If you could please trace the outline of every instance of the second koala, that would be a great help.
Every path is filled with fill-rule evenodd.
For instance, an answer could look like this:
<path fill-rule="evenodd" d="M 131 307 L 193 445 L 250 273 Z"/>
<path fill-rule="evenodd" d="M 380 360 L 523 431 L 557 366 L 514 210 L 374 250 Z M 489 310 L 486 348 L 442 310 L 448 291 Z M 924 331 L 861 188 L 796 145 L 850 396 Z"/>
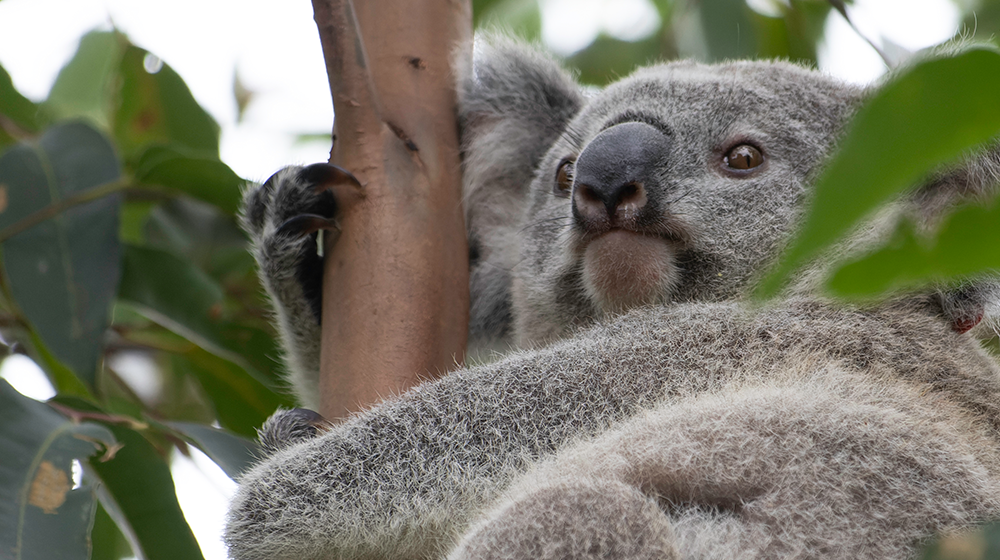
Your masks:
<path fill-rule="evenodd" d="M 313 437 L 280 449 L 244 476 L 231 510 L 226 536 L 232 558 L 580 558 L 908 558 L 932 534 L 962 529 L 1000 514 L 1000 369 L 971 336 L 957 332 L 980 318 L 995 294 L 986 283 L 954 295 L 912 294 L 871 309 L 839 308 L 812 297 L 806 281 L 779 306 L 754 310 L 740 303 L 755 278 L 766 269 L 794 229 L 813 181 L 866 92 L 817 73 L 783 63 L 741 62 L 712 66 L 680 62 L 645 69 L 589 98 L 546 56 L 501 41 L 482 48 L 461 98 L 468 221 L 472 248 L 473 340 L 484 346 L 515 343 L 526 349 L 423 385 Z M 298 394 L 312 404 L 318 349 L 316 264 L 309 240 L 279 227 L 301 212 L 328 214 L 336 209 L 312 188 L 317 167 L 284 171 L 247 197 L 247 219 L 265 282 L 275 300 Z M 899 206 L 929 220 L 961 195 L 986 196 L 1000 166 L 990 151 L 951 173 L 941 175 Z"/>

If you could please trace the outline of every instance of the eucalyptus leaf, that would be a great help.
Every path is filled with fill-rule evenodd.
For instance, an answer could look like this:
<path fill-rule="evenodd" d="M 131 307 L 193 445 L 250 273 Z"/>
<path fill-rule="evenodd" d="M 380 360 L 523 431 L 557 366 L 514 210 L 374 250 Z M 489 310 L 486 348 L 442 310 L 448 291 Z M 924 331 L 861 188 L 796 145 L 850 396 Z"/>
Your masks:
<path fill-rule="evenodd" d="M 660 36 L 655 36 L 635 42 L 624 41 L 601 35 L 590 45 L 567 58 L 566 62 L 580 71 L 579 80 L 584 83 L 603 86 L 630 73 L 640 65 L 657 60 L 671 53 L 664 52 L 666 46 L 662 44 Z"/>
<path fill-rule="evenodd" d="M 115 73 L 127 41 L 123 35 L 117 32 L 92 31 L 82 37 L 77 50 L 72 59 L 61 69 L 44 105 L 56 119 L 85 118 L 103 127 L 107 127 L 110 122 L 109 114 L 113 105 L 113 92 Z"/>
<path fill-rule="evenodd" d="M 167 251 L 146 247 L 126 246 L 119 299 L 128 303 L 147 318 L 231 363 L 238 373 L 231 374 L 250 377 L 255 387 L 272 394 L 268 401 L 278 402 L 272 392 L 279 385 L 274 371 L 274 357 L 279 353 L 274 343 L 262 331 L 223 320 L 223 292 L 219 284 L 199 268 Z"/>
<path fill-rule="evenodd" d="M 196 154 L 214 158 L 218 157 L 219 126 L 205 110 L 195 101 L 188 87 L 177 73 L 169 66 L 145 50 L 134 46 L 130 46 L 124 51 L 118 71 L 121 78 L 118 108 L 115 113 L 113 130 L 119 147 L 123 152 L 127 161 L 137 159 L 149 146 L 177 144 L 187 148 Z"/>
<path fill-rule="evenodd" d="M 157 453 L 157 449 L 137 431 L 119 426 L 109 426 L 122 447 L 111 460 L 104 462 L 90 460 L 89 468 L 102 482 L 102 504 L 126 536 L 130 538 L 136 553 L 147 560 L 198 560 L 203 558 L 199 546 L 184 517 L 177 500 L 173 481 L 166 458 Z"/>
<path fill-rule="evenodd" d="M 121 194 L 112 194 L 70 208 L 3 241 L 3 264 L 11 285 L 14 299 L 55 357 L 67 365 L 92 388 L 104 331 L 109 322 L 110 307 L 119 282 L 121 250 L 118 235 Z M 50 128 L 36 145 L 21 144 L 10 149 L 0 159 L 0 187 L 6 196 L 7 206 L 0 215 L 0 230 L 10 227 L 33 214 L 73 196 L 78 196 L 119 180 L 119 164 L 113 147 L 100 132 L 82 122 L 71 122 Z"/>
<path fill-rule="evenodd" d="M 197 379 L 214 407 L 218 420 L 223 427 L 236 433 L 251 438 L 256 437 L 256 431 L 268 417 L 272 415 L 279 406 L 291 407 L 291 400 L 275 393 L 232 362 L 218 357 L 202 349 L 195 349 L 182 355 L 175 355 L 172 360 L 175 370 L 192 376 Z"/>
<path fill-rule="evenodd" d="M 922 560 L 1000 560 L 1000 523 L 993 523 L 984 526 L 976 531 L 965 531 L 942 538 L 927 548 L 922 556 Z"/>
<path fill-rule="evenodd" d="M 0 558 L 21 560 L 88 559 L 90 554 L 90 530 L 94 520 L 95 508 L 94 490 L 84 478 L 82 486 L 75 486 L 72 465 L 74 460 L 84 459 L 102 453 L 92 461 L 99 462 L 107 458 L 104 453 L 115 449 L 115 438 L 109 430 L 98 424 L 73 422 L 44 404 L 21 395 L 4 380 L 0 379 L 0 460 Z"/>
<path fill-rule="evenodd" d="M 911 286 L 932 281 L 956 281 L 982 273 L 1000 270 L 1000 245 L 994 241 L 1000 238 L 1000 203 L 996 203 L 990 208 L 975 206 L 965 207 L 950 216 L 936 236 L 929 238 L 917 234 L 911 224 L 904 222 L 899 225 L 891 241 L 878 250 L 839 269 L 830 280 L 829 287 L 834 293 L 841 295 L 867 296 L 880 294 L 894 288 Z"/>
<path fill-rule="evenodd" d="M 39 132 L 42 117 L 39 106 L 22 95 L 16 90 L 10 76 L 4 68 L 0 67 L 0 114 L 6 117 L 18 127 L 27 132 Z"/>
<path fill-rule="evenodd" d="M 757 50 L 758 44 L 755 25 L 751 19 L 752 11 L 744 0 L 701 0 L 697 4 L 702 24 L 702 32 L 708 47 L 709 60 L 716 61 L 738 58 L 751 58 L 759 55 Z"/>
<path fill-rule="evenodd" d="M 91 560 L 118 560 L 135 556 L 127 540 L 104 508 L 98 503 L 93 529 L 91 533 L 92 545 Z"/>
<path fill-rule="evenodd" d="M 237 175 L 224 163 L 217 158 L 187 154 L 182 150 L 161 146 L 154 146 L 145 151 L 136 166 L 135 177 L 136 182 L 161 186 L 181 192 L 213 205 L 230 215 L 235 215 L 241 200 L 241 186 L 247 182 Z"/>
<path fill-rule="evenodd" d="M 976 47 L 948 57 L 929 60 L 917 64 L 882 87 L 857 114 L 837 153 L 816 185 L 814 197 L 802 228 L 776 268 L 757 290 L 757 296 L 768 297 L 775 294 L 796 268 L 834 242 L 863 217 L 943 164 L 986 142 L 1000 133 L 1000 104 L 996 103 L 996 92 L 1000 90 L 1000 53 L 990 48 Z"/>
<path fill-rule="evenodd" d="M 201 346 L 220 347 L 217 334 L 217 325 L 221 312 L 223 293 L 221 288 L 212 278 L 190 263 L 168 252 L 146 247 L 126 246 L 121 287 L 118 297 L 137 306 L 151 319 Z"/>
<path fill-rule="evenodd" d="M 180 197 L 162 204 L 152 211 L 146 223 L 145 235 L 148 246 L 168 251 L 186 259 L 208 273 L 220 283 L 230 280 L 232 274 L 244 275 L 255 271 L 255 264 L 247 248 L 247 238 L 237 225 L 233 215 L 224 213 L 217 207 L 186 197 Z"/>
<path fill-rule="evenodd" d="M 516 36 L 529 41 L 538 40 L 541 36 L 541 15 L 537 0 L 474 0 L 473 5 L 473 11 L 474 23 L 477 28 L 484 27 L 494 27 L 506 30 Z"/>
<path fill-rule="evenodd" d="M 238 475 L 252 466 L 259 459 L 259 449 L 254 440 L 244 437 L 238 436 L 223 430 L 199 424 L 188 422 L 167 422 L 168 426 L 185 435 L 187 439 L 207 455 L 231 478 L 236 479 Z"/>

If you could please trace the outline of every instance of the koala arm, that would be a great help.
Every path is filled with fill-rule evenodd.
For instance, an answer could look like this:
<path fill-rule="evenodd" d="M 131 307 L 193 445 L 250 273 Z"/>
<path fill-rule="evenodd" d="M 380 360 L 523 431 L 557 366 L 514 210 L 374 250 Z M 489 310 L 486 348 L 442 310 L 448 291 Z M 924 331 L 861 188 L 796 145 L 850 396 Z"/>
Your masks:
<path fill-rule="evenodd" d="M 426 558 L 443 556 L 472 519 L 533 463 L 556 452 L 572 441 L 593 436 L 658 401 L 691 397 L 727 386 L 746 376 L 767 378 L 804 358 L 841 363 L 853 370 L 891 366 L 911 382 L 956 394 L 996 427 L 1000 427 L 1000 376 L 973 340 L 954 333 L 945 321 L 926 313 L 852 312 L 805 303 L 755 313 L 735 304 L 696 304 L 639 310 L 541 350 L 518 352 L 492 364 L 458 372 L 418 387 L 313 439 L 277 452 L 243 476 L 229 514 L 226 538 L 233 559 L 290 558 L 301 560 L 324 557 L 355 558 L 375 557 Z M 933 384 L 944 372 L 949 372 L 949 384 Z"/>
<path fill-rule="evenodd" d="M 306 167 L 289 166 L 279 171 L 261 185 L 250 185 L 244 194 L 241 224 L 251 239 L 251 251 L 258 265 L 259 276 L 273 304 L 280 338 L 285 354 L 286 375 L 298 401 L 308 408 L 317 409 L 319 405 L 318 389 L 322 276 L 323 261 L 317 252 L 317 230 L 329 226 L 336 215 L 337 205 L 332 193 L 319 187 L 333 179 L 337 169 L 322 163 Z"/>
<path fill-rule="evenodd" d="M 498 37 L 492 43 L 481 42 L 474 69 L 467 70 L 459 85 L 463 151 L 465 205 L 470 241 L 471 286 L 470 345 L 472 351 L 504 347 L 510 328 L 510 271 L 517 257 L 511 243 L 517 228 L 515 219 L 538 161 L 582 103 L 574 82 L 551 58 Z M 305 167 L 292 166 L 282 169 L 261 185 L 250 185 L 244 194 L 241 224 L 250 237 L 261 280 L 272 301 L 285 357 L 288 382 L 302 406 L 317 409 L 323 259 L 317 254 L 316 230 L 328 228 L 337 215 L 337 203 L 331 192 L 317 187 L 343 178 L 329 165 L 318 164 Z"/>
<path fill-rule="evenodd" d="M 851 374 L 835 367 L 811 370 L 806 366 L 765 384 L 663 404 L 590 441 L 585 441 L 534 468 L 468 533 L 450 560 L 539 559 L 772 558 L 911 558 L 930 534 L 963 529 L 1000 515 L 1000 459 L 994 435 L 962 424 L 967 415 L 952 402 L 871 372 Z"/>

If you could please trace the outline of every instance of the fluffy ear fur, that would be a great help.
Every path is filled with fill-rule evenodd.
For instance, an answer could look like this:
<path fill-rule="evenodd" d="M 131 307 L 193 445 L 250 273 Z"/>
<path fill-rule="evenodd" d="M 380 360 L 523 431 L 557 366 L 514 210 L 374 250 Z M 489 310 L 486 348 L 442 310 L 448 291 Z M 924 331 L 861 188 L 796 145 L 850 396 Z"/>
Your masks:
<path fill-rule="evenodd" d="M 551 57 L 500 36 L 476 41 L 473 66 L 459 83 L 460 124 L 462 128 L 464 191 L 467 226 L 469 233 L 471 276 L 470 348 L 473 352 L 493 349 L 505 350 L 510 346 L 511 326 L 511 271 L 518 259 L 518 231 L 529 187 L 542 157 L 582 106 L 583 100 L 577 84 Z"/>
<path fill-rule="evenodd" d="M 960 161 L 935 172 L 924 182 L 907 195 L 899 206 L 902 213 L 912 219 L 912 223 L 924 233 L 931 234 L 942 224 L 949 214 L 961 205 L 972 204 L 995 204 L 1000 202 L 995 200 L 1000 190 L 1000 143 L 992 142 L 986 146 L 971 153 Z M 960 284 L 941 287 L 932 295 L 940 304 L 942 314 L 958 333 L 963 333 L 977 327 L 977 331 L 986 336 L 990 335 L 1000 319 L 1000 276 L 987 273 L 975 278 L 967 279 Z M 889 220 L 885 225 L 887 230 L 895 225 L 895 220 Z"/>

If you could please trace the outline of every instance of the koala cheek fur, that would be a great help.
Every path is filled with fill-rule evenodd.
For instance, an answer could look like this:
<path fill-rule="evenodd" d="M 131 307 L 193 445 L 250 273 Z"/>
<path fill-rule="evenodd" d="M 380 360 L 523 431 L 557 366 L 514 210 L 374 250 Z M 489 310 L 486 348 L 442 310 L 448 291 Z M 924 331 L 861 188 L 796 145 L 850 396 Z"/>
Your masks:
<path fill-rule="evenodd" d="M 225 537 L 233 559 L 407 558 L 498 559 L 672 559 L 913 558 L 934 534 L 962 531 L 1000 515 L 1000 366 L 966 330 L 994 319 L 1000 307 L 1000 283 L 990 278 L 924 294 L 902 294 L 877 305 L 850 307 L 827 302 L 811 289 L 826 263 L 816 263 L 781 302 L 760 308 L 743 301 L 753 282 L 772 262 L 799 220 L 812 183 L 866 92 L 787 63 L 735 62 L 710 66 L 681 61 L 645 68 L 589 97 L 549 57 L 496 37 L 477 46 L 477 64 L 459 84 L 472 298 L 470 341 L 483 357 L 496 350 L 507 354 L 418 387 L 332 427 L 294 410 L 281 412 L 263 428 L 270 455 L 243 476 L 229 514 Z M 333 221 L 337 208 L 314 198 L 308 175 L 291 167 L 245 195 L 245 223 L 277 314 L 294 390 L 307 404 L 316 394 L 319 328 L 315 318 L 316 256 L 309 237 L 282 235 L 288 215 L 314 214 Z M 989 197 L 1000 174 L 1000 147 L 994 146 L 943 172 L 886 212 L 908 212 L 930 228 L 943 210 L 963 198 Z M 862 228 L 843 250 L 869 245 L 885 227 Z"/>

